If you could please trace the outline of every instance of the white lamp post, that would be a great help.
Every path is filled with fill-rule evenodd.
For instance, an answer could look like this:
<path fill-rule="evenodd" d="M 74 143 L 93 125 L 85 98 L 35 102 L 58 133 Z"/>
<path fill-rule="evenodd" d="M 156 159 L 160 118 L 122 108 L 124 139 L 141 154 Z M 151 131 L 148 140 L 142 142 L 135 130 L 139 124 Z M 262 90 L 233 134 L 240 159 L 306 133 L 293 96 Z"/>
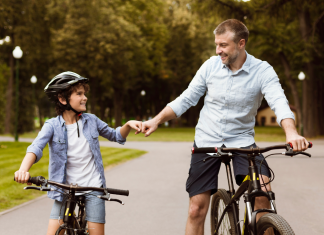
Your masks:
<path fill-rule="evenodd" d="M 144 120 L 144 97 L 146 94 L 145 90 L 142 90 L 140 93 L 142 97 L 141 100 L 141 110 L 142 120 Z"/>
<path fill-rule="evenodd" d="M 303 81 L 305 78 L 306 77 L 304 73 L 301 71 L 298 75 L 298 79 L 301 81 Z M 302 137 L 303 135 L 303 122 L 302 113 L 301 115 L 301 119 L 302 119 L 300 123 L 301 123 L 300 130 Z M 303 84 L 302 86 L 302 91 L 303 89 Z M 305 104 L 302 104 L 302 108 L 303 106 Z M 302 110 L 301 113 L 303 112 Z"/>
<path fill-rule="evenodd" d="M 19 59 L 21 59 L 23 54 L 23 52 L 19 46 L 16 46 L 12 53 L 13 53 L 13 56 L 16 60 L 16 107 L 15 124 L 15 141 L 18 141 L 18 122 L 19 104 Z M 7 36 L 5 40 L 7 39 L 7 40 L 11 41 L 9 40 L 11 39 Z M 8 39 L 7 38 L 8 37 Z"/>
<path fill-rule="evenodd" d="M 36 108 L 35 95 L 35 87 L 34 89 L 35 85 L 36 81 L 37 83 L 37 79 L 35 75 L 33 75 L 30 80 L 32 84 L 33 94 L 33 103 Z M 34 131 L 35 129 L 35 122 L 34 124 Z"/>

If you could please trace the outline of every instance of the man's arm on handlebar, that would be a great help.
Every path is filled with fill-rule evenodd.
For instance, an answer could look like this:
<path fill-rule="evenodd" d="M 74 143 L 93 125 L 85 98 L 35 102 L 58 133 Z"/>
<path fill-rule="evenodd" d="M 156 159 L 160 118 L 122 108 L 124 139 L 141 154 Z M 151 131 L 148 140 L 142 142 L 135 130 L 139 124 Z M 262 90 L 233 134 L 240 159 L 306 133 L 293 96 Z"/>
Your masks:
<path fill-rule="evenodd" d="M 177 117 L 175 113 L 170 106 L 166 106 L 159 114 L 152 119 L 142 123 L 142 133 L 146 134 L 145 135 L 146 138 L 158 128 L 158 125 L 175 118 Z"/>
<path fill-rule="evenodd" d="M 31 183 L 27 183 L 30 177 L 29 170 L 36 160 L 36 156 L 34 153 L 30 152 L 28 152 L 24 158 L 21 165 L 19 170 L 15 172 L 15 181 L 19 183 L 26 183 L 29 185 L 31 185 Z"/>
<path fill-rule="evenodd" d="M 295 151 L 303 151 L 307 149 L 309 144 L 307 140 L 303 137 L 299 135 L 296 129 L 294 120 L 290 118 L 286 118 L 288 119 L 284 119 L 281 121 L 281 125 L 285 132 L 286 136 L 286 142 L 288 143 L 292 143 L 294 152 Z"/>

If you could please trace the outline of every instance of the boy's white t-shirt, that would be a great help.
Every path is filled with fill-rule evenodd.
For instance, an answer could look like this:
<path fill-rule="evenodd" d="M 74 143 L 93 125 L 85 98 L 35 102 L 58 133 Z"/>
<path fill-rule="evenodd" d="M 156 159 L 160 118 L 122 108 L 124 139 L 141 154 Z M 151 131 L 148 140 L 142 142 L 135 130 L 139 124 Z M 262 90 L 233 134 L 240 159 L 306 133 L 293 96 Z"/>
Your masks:
<path fill-rule="evenodd" d="M 78 121 L 80 137 L 78 137 L 77 127 L 77 123 L 66 125 L 67 130 L 68 146 L 67 153 L 66 184 L 78 184 L 78 186 L 101 187 L 102 183 L 100 179 L 100 175 L 96 168 L 93 155 L 91 151 L 90 146 L 83 134 L 83 127 L 81 119 Z"/>

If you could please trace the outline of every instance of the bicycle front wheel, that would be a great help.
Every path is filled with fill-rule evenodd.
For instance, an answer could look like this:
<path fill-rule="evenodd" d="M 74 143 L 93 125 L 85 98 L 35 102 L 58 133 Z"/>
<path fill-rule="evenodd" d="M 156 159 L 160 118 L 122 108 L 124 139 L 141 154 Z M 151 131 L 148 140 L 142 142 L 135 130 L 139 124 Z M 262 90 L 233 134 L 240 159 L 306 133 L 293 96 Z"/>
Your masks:
<path fill-rule="evenodd" d="M 66 231 L 65 226 L 61 225 L 56 232 L 55 235 L 65 235 L 63 234 L 71 235 L 75 235 L 75 232 L 73 230 L 69 229 L 67 229 Z"/>
<path fill-rule="evenodd" d="M 262 216 L 257 223 L 257 234 L 259 235 L 263 235 L 267 230 L 271 233 L 269 234 L 282 235 L 292 235 L 296 234 L 294 232 L 288 223 L 284 218 L 277 214 L 276 214 L 269 213 Z M 272 233 L 269 231 L 273 230 L 273 232 Z"/>
<path fill-rule="evenodd" d="M 234 217 L 232 209 L 228 210 L 221 221 L 220 222 L 220 217 L 221 217 L 226 206 L 230 201 L 230 197 L 227 192 L 227 191 L 223 189 L 220 189 L 213 195 L 212 199 L 211 210 L 211 234 L 214 235 L 235 235 L 235 226 Z M 220 224 L 218 231 L 216 233 L 216 227 L 217 229 L 219 222 Z"/>

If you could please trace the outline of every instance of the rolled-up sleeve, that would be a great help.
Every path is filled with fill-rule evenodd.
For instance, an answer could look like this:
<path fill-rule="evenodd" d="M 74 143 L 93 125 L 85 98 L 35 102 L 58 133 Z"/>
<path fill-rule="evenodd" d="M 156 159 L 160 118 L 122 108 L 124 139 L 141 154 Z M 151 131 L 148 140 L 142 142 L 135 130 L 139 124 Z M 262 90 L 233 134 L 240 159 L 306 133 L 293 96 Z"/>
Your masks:
<path fill-rule="evenodd" d="M 261 77 L 261 91 L 265 98 L 270 108 L 275 112 L 277 118 L 277 122 L 281 127 L 281 121 L 284 119 L 290 118 L 294 120 L 295 120 L 295 117 L 289 106 L 289 103 L 286 97 L 279 81 L 279 79 L 276 73 L 272 67 L 268 63 L 266 67 L 264 70 L 261 74 L 260 79 Z"/>
<path fill-rule="evenodd" d="M 167 104 L 167 106 L 168 106 L 173 110 L 177 117 L 179 117 L 191 107 L 197 105 L 198 102 L 201 97 L 205 94 L 206 88 L 206 78 L 208 74 L 210 59 L 209 59 L 202 65 L 190 83 L 187 89 L 177 98 L 173 101 Z"/>
<path fill-rule="evenodd" d="M 120 128 L 122 127 L 116 127 L 118 128 L 114 129 L 108 126 L 108 124 L 96 117 L 97 126 L 99 133 L 99 135 L 111 141 L 116 142 L 120 144 L 125 144 L 126 140 L 127 139 L 123 138 L 120 132 Z"/>
<path fill-rule="evenodd" d="M 29 147 L 28 147 L 26 152 L 28 153 L 30 152 L 35 154 L 36 156 L 35 164 L 36 163 L 41 159 L 41 158 L 43 154 L 43 150 L 50 139 L 53 135 L 54 130 L 52 125 L 49 123 L 45 122 L 45 123 L 42 128 L 38 134 L 36 138 Z"/>

